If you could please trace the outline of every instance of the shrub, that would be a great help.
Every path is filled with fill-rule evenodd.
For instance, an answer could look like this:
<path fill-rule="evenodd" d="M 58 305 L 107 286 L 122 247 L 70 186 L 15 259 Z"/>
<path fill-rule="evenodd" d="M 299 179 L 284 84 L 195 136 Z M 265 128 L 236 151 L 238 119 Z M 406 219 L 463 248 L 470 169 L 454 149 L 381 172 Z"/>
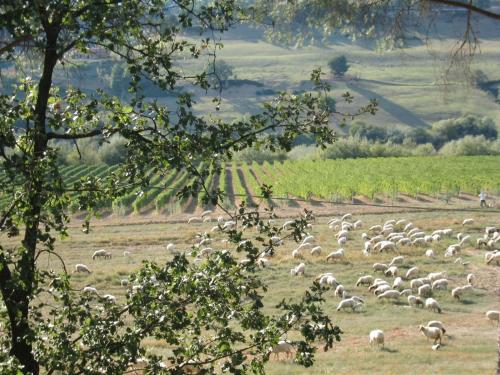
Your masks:
<path fill-rule="evenodd" d="M 332 73 L 339 76 L 343 76 L 347 71 L 349 67 L 346 57 L 343 55 L 332 58 L 328 63 L 328 65 Z"/>
<path fill-rule="evenodd" d="M 451 141 L 446 144 L 439 150 L 439 154 L 449 156 L 461 156 L 484 155 L 490 155 L 499 154 L 498 150 L 494 150 L 497 142 L 488 141 L 485 137 L 481 135 L 482 136 L 465 136 L 463 139 Z"/>
<path fill-rule="evenodd" d="M 254 161 L 258 163 L 262 163 L 265 161 L 271 162 L 278 161 L 282 161 L 287 158 L 287 154 L 283 151 L 277 151 L 273 152 L 267 149 L 257 148 L 248 148 L 235 154 L 233 160 L 247 163 L 251 163 Z"/>

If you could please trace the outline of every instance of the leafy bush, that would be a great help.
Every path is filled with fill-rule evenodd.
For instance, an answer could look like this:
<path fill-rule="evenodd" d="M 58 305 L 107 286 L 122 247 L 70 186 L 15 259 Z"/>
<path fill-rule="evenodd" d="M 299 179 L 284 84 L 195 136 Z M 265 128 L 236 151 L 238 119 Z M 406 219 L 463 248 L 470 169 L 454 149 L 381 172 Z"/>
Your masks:
<path fill-rule="evenodd" d="M 500 142 L 496 141 L 497 142 L 488 141 L 485 137 L 481 135 L 482 136 L 467 136 L 462 139 L 449 142 L 442 147 L 439 151 L 439 154 L 449 156 L 461 156 L 484 155 L 496 155 L 500 154 Z"/>
<path fill-rule="evenodd" d="M 431 132 L 434 138 L 433 142 L 435 146 L 440 147 L 446 142 L 459 139 L 469 135 L 472 136 L 477 136 L 482 135 L 487 139 L 491 140 L 496 139 L 498 135 L 498 131 L 493 120 L 487 117 L 482 117 L 471 115 L 460 117 L 460 118 L 443 120 L 435 123 L 432 125 Z"/>
<path fill-rule="evenodd" d="M 278 161 L 282 161 L 287 158 L 287 154 L 282 151 L 277 151 L 273 152 L 267 149 L 257 148 L 248 148 L 235 154 L 234 156 L 234 160 L 243 162 L 247 163 L 251 163 L 254 161 L 259 163 L 263 163 L 265 161 L 271 162 Z"/>
<path fill-rule="evenodd" d="M 127 141 L 123 138 L 116 136 L 110 139 L 108 143 L 104 143 L 99 149 L 99 157 L 100 161 L 109 165 L 113 165 L 121 163 L 125 160 L 126 152 L 126 145 Z"/>
<path fill-rule="evenodd" d="M 329 60 L 328 65 L 333 74 L 340 76 L 342 76 L 346 73 L 349 68 L 349 66 L 346 57 L 343 55 L 332 58 L 333 59 Z"/>
<path fill-rule="evenodd" d="M 235 77 L 233 71 L 233 67 L 229 64 L 223 60 L 215 60 L 217 61 L 210 60 L 207 65 L 205 71 L 208 77 L 208 81 L 212 87 L 217 89 L 221 87 L 227 87 L 228 81 L 233 77 Z"/>

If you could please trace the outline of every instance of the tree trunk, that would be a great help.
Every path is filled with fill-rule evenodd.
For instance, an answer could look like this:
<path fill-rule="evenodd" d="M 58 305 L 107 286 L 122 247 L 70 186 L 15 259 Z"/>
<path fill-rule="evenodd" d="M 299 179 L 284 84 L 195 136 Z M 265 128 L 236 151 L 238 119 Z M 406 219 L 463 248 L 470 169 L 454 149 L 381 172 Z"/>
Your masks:
<path fill-rule="evenodd" d="M 11 347 L 10 354 L 16 357 L 24 367 L 23 372 L 27 374 L 39 375 L 39 364 L 33 354 L 32 339 L 32 331 L 29 321 L 29 304 L 36 286 L 36 273 L 35 260 L 41 214 L 44 203 L 44 173 L 41 162 L 47 149 L 46 120 L 46 110 L 52 84 L 53 71 L 58 59 L 57 52 L 57 40 L 59 32 L 59 27 L 48 26 L 46 29 L 47 41 L 44 54 L 43 71 L 39 83 L 34 115 L 34 127 L 29 131 L 33 146 L 32 160 L 25 173 L 27 189 L 27 201 L 29 205 L 25 219 L 26 226 L 22 243 L 23 248 L 15 269 L 19 274 L 13 277 L 10 269 L 3 267 L 0 273 L 0 286 L 9 317 L 11 332 Z"/>

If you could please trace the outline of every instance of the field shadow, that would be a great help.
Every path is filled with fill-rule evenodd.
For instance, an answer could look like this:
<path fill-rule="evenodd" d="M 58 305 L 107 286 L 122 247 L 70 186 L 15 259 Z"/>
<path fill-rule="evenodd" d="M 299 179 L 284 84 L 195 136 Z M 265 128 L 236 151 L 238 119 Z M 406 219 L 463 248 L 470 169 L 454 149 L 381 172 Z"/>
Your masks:
<path fill-rule="evenodd" d="M 379 107 L 387 112 L 402 123 L 405 123 L 413 127 L 429 128 L 429 125 L 415 114 L 404 107 L 399 105 L 396 103 L 387 99 L 383 96 L 375 92 L 357 85 L 353 85 L 352 83 L 346 83 L 347 87 L 369 99 L 375 99 L 378 101 Z"/>
<path fill-rule="evenodd" d="M 390 348 L 385 347 L 380 350 L 388 353 L 399 353 L 399 350 L 395 349 L 392 349 Z"/>

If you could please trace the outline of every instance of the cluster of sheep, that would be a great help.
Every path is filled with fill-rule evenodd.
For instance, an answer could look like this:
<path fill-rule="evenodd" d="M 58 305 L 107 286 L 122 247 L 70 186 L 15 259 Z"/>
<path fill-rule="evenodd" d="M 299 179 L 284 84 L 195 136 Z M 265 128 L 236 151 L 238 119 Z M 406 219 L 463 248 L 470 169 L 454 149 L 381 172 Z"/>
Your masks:
<path fill-rule="evenodd" d="M 388 263 L 373 263 L 373 271 L 382 273 L 387 277 L 393 277 L 390 281 L 368 275 L 361 276 L 356 283 L 356 287 L 364 285 L 381 301 L 386 300 L 398 301 L 401 297 L 405 296 L 410 307 L 416 307 L 420 306 L 439 313 L 443 312 L 441 306 L 432 294 L 439 290 L 447 290 L 450 284 L 445 271 L 432 272 L 425 276 L 421 277 L 419 268 L 415 266 L 409 268 L 406 272 L 402 273 L 398 267 L 405 262 L 405 258 L 400 255 L 395 257 Z M 371 252 L 398 251 L 398 246 L 420 246 L 441 241 L 445 237 L 452 238 L 453 230 L 449 228 L 435 230 L 431 233 L 427 233 L 404 219 L 386 221 L 383 225 L 374 225 L 361 235 L 364 241 L 364 247 L 362 251 L 365 256 L 370 256 Z M 363 307 L 364 303 L 363 298 L 352 294 L 334 277 L 333 273 L 322 273 L 315 278 L 316 283 L 334 289 L 334 295 L 341 299 L 337 307 L 337 311 L 348 309 L 355 311 Z M 352 215 L 348 214 L 340 218 L 331 219 L 328 223 L 330 229 L 337 230 L 336 236 L 339 246 L 345 246 L 353 229 L 361 227 L 363 223 L 359 220 L 351 223 Z M 471 234 L 458 233 L 456 237 L 459 242 L 449 246 L 444 253 L 444 257 L 458 255 L 464 246 L 471 243 Z M 500 235 L 495 227 L 486 227 L 484 236 L 479 239 L 476 244 L 486 246 L 489 250 L 499 242 Z M 468 273 L 465 284 L 455 286 L 450 292 L 454 299 L 460 300 L 463 295 L 473 289 L 476 278 L 474 274 Z M 292 252 L 293 259 L 299 257 L 301 249 L 310 246 L 314 243 L 314 236 L 308 235 L 297 249 Z M 500 251 L 494 250 L 486 252 L 485 259 L 488 265 L 500 259 Z M 427 336 L 440 341 L 441 337 L 432 326 L 419 328 Z M 329 254 L 326 260 L 339 259 L 345 256 L 345 249 L 341 248 Z M 291 275 L 304 275 L 306 264 L 302 263 L 291 269 Z M 383 332 L 376 330 L 370 334 L 370 342 L 379 342 L 381 337 L 383 342 Z M 498 321 L 496 309 L 486 312 L 487 319 Z M 424 252 L 426 257 L 435 258 L 437 253 L 432 249 L 428 249 Z M 461 225 L 465 226 L 470 225 L 475 221 L 466 218 Z M 464 262 L 461 258 L 457 258 L 455 262 L 466 266 L 469 262 Z"/>

